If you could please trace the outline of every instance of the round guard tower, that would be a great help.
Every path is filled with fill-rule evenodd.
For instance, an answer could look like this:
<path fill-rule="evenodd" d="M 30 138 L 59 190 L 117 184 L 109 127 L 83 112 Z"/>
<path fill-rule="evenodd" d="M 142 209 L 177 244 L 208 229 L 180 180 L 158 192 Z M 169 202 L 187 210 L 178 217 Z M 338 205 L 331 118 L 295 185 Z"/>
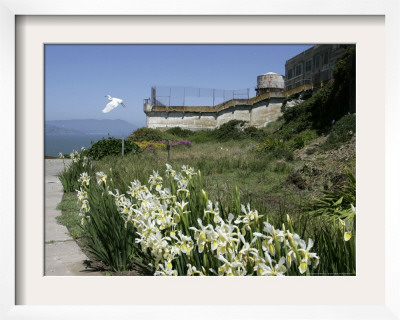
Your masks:
<path fill-rule="evenodd" d="M 265 93 L 276 92 L 283 92 L 284 88 L 284 76 L 273 72 L 269 72 L 264 74 L 257 77 L 257 88 L 255 89 L 258 96 Z"/>

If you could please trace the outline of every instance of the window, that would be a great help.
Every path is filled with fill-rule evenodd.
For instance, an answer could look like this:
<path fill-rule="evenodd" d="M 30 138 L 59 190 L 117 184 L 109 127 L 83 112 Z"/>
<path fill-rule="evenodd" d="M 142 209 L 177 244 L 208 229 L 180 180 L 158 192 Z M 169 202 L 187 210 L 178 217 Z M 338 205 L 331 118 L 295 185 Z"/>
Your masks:
<path fill-rule="evenodd" d="M 293 76 L 293 69 L 289 69 L 288 72 L 288 80 L 292 78 Z"/>
<path fill-rule="evenodd" d="M 302 64 L 298 64 L 296 67 L 296 70 L 295 75 L 297 76 L 302 74 Z"/>
<path fill-rule="evenodd" d="M 323 63 L 324 65 L 328 64 L 329 60 L 329 57 L 328 52 L 325 52 L 324 57 Z"/>
<path fill-rule="evenodd" d="M 315 68 L 319 68 L 320 62 L 320 56 L 319 55 L 315 57 Z"/>
<path fill-rule="evenodd" d="M 307 72 L 311 71 L 312 67 L 312 60 L 310 60 L 306 62 L 305 71 L 306 72 Z"/>

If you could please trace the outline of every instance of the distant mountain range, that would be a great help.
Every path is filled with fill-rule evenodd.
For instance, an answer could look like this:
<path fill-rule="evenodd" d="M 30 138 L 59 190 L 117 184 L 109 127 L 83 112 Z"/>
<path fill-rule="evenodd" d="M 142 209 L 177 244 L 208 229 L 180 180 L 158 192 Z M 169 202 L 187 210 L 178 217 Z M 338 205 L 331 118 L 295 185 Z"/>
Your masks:
<path fill-rule="evenodd" d="M 123 134 L 126 136 L 130 135 L 133 131 L 137 129 L 136 126 L 126 121 L 118 119 L 116 120 L 106 120 L 84 119 L 75 119 L 71 120 L 53 120 L 45 122 L 45 133 L 49 134 L 54 133 L 62 133 L 69 134 L 73 133 L 88 134 L 104 134 L 117 135 L 119 136 Z"/>

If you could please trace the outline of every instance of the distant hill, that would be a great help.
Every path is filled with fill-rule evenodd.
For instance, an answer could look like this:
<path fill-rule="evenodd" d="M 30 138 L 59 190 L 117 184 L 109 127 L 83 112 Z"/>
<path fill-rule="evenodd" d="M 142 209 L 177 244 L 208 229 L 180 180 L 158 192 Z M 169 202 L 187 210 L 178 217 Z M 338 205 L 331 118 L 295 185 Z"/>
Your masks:
<path fill-rule="evenodd" d="M 63 133 L 67 134 L 72 133 L 79 134 L 84 134 L 82 131 L 74 130 L 61 127 L 53 126 L 46 123 L 45 126 L 45 132 L 46 134 L 57 133 Z"/>
<path fill-rule="evenodd" d="M 126 136 L 130 135 L 137 127 L 129 122 L 119 119 L 113 120 L 77 119 L 71 120 L 53 120 L 45 122 L 45 127 L 46 133 L 73 133 L 96 134 L 101 134 L 120 135 L 124 134 Z"/>

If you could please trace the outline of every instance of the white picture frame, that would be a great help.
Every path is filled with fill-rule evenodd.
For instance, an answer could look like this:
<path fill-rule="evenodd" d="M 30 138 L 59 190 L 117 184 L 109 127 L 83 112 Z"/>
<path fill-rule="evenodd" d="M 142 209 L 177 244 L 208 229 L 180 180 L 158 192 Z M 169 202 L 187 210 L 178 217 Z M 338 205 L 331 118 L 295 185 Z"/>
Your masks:
<path fill-rule="evenodd" d="M 2 95 L 0 125 L 0 137 L 2 149 L 8 151 L 0 157 L 2 172 L 0 195 L 2 206 L 0 217 L 1 239 L 1 318 L 8 319 L 98 319 L 155 318 L 194 319 L 198 318 L 233 319 L 265 318 L 272 319 L 322 318 L 339 319 L 399 319 L 399 280 L 398 273 L 399 251 L 396 247 L 399 239 L 397 228 L 399 224 L 399 205 L 396 201 L 400 190 L 397 181 L 400 177 L 398 166 L 399 155 L 397 141 L 400 134 L 399 126 L 395 123 L 399 120 L 399 39 L 399 4 L 395 1 L 378 0 L 358 1 L 311 0 L 299 2 L 284 1 L 222 2 L 213 2 L 212 9 L 205 1 L 170 1 L 166 2 L 148 1 L 139 2 L 115 1 L 102 2 L 100 7 L 97 0 L 72 0 L 43 2 L 38 0 L 0 0 L 0 40 L 1 46 L 0 57 L 0 86 Z M 217 305 L 198 306 L 182 305 L 136 306 L 132 305 L 114 306 L 85 305 L 84 300 L 81 304 L 59 306 L 51 305 L 16 305 L 16 268 L 15 261 L 16 251 L 15 236 L 16 205 L 15 201 L 18 190 L 18 181 L 23 181 L 22 173 L 16 172 L 16 161 L 15 152 L 18 134 L 15 125 L 15 83 L 16 79 L 15 68 L 15 16 L 23 15 L 132 15 L 138 15 L 291 15 L 295 16 L 308 15 L 359 15 L 363 16 L 380 15 L 385 17 L 386 57 L 386 89 L 385 106 L 386 118 L 385 125 L 386 137 L 385 162 L 386 166 L 385 187 L 385 235 L 372 235 L 378 237 L 385 237 L 385 270 L 381 270 L 378 261 L 371 265 L 371 272 L 385 272 L 385 288 L 384 303 L 369 306 L 342 304 L 344 305 L 317 305 L 291 306 L 283 304 L 274 306 L 268 305 Z"/>

